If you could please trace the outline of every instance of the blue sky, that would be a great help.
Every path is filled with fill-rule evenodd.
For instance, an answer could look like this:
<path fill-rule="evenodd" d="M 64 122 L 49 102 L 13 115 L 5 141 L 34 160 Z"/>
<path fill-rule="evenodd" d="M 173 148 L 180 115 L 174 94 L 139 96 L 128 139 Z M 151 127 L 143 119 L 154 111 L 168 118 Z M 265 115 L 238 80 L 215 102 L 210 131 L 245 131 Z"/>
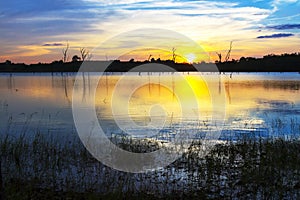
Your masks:
<path fill-rule="evenodd" d="M 248 56 L 261 56 L 269 53 L 292 52 L 299 51 L 300 9 L 300 0 L 271 0 L 267 1 L 257 0 L 244 1 L 226 0 L 205 1 L 189 0 L 168 0 L 164 1 L 150 0 L 114 0 L 110 1 L 102 0 L 13 0 L 6 2 L 0 1 L 0 40 L 2 47 L 0 51 L 0 61 L 7 59 L 19 62 L 32 62 L 57 60 L 61 59 L 61 50 L 68 40 L 71 48 L 69 54 L 77 54 L 80 47 L 92 49 L 112 36 L 138 28 L 164 28 L 181 33 L 194 40 L 204 47 L 207 52 L 225 51 L 230 41 L 234 41 L 233 57 Z"/>

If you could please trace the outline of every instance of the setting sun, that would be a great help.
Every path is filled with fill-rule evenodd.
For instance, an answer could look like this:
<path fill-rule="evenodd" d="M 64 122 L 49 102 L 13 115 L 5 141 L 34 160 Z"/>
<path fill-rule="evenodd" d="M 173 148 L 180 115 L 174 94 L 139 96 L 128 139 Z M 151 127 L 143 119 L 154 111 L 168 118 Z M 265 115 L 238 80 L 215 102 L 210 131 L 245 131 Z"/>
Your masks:
<path fill-rule="evenodd" d="M 195 62 L 194 61 L 196 57 L 193 53 L 190 53 L 186 55 L 186 58 L 189 63 Z"/>

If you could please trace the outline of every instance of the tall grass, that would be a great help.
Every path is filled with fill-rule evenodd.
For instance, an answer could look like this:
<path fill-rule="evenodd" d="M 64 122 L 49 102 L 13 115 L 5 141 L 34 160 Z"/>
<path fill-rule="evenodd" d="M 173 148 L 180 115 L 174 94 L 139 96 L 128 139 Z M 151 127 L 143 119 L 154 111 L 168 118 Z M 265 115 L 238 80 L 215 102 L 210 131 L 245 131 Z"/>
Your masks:
<path fill-rule="evenodd" d="M 9 135 L 2 135 L 0 144 L 3 185 L 4 196 L 8 199 L 73 198 L 84 199 L 93 199 L 106 198 L 110 199 L 135 198 L 143 197 L 147 199 L 158 198 L 191 198 L 216 199 L 223 198 L 230 199 L 245 198 L 274 199 L 300 198 L 300 140 L 287 141 L 278 139 L 251 140 L 249 137 L 236 143 L 230 142 L 219 144 L 205 157 L 199 157 L 201 149 L 201 141 L 194 141 L 188 152 L 175 162 L 161 170 L 140 174 L 125 173 L 117 171 L 103 165 L 92 157 L 83 146 L 78 138 L 74 136 L 73 140 L 57 138 L 53 135 L 44 135 L 37 131 L 33 137 L 27 137 L 24 133 L 16 138 Z M 155 150 L 160 146 L 159 142 L 147 140 L 140 141 L 129 138 L 115 136 L 112 140 L 124 149 L 135 152 L 146 152 Z"/>

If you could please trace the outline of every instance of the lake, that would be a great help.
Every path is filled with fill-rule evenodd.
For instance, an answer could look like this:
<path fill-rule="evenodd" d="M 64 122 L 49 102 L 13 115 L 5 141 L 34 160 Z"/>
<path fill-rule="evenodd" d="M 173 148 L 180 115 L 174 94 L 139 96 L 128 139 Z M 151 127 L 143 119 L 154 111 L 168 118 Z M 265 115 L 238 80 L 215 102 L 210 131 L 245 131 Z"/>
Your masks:
<path fill-rule="evenodd" d="M 59 135 L 72 135 L 77 133 L 73 118 L 72 111 L 73 92 L 76 102 L 82 102 L 83 107 L 90 103 L 90 98 L 94 99 L 96 115 L 103 130 L 107 135 L 120 134 L 128 134 L 134 137 L 154 137 L 158 139 L 167 140 L 174 131 L 181 130 L 193 132 L 195 138 L 215 129 L 217 125 L 221 132 L 219 139 L 224 140 L 236 140 L 242 137 L 252 136 L 257 137 L 282 137 L 286 139 L 291 139 L 299 136 L 300 131 L 300 97 L 299 93 L 300 79 L 300 73 L 246 73 L 220 74 L 219 79 L 211 78 L 217 74 L 207 73 L 203 74 L 197 73 L 133 73 L 129 74 L 115 73 L 107 73 L 103 75 L 98 84 L 97 79 L 98 75 L 94 73 L 80 73 L 77 78 L 79 85 L 73 88 L 76 77 L 76 73 L 22 73 L 10 74 L 0 74 L 0 134 L 28 134 L 39 132 L 44 134 L 51 133 Z M 97 85 L 94 96 L 93 85 Z"/>

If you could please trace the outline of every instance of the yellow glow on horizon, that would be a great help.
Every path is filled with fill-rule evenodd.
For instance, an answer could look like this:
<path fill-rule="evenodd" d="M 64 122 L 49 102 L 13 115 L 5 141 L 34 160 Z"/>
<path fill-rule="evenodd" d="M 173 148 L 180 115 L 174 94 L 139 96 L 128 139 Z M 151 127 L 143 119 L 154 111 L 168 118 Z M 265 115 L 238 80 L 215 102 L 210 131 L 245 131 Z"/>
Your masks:
<path fill-rule="evenodd" d="M 75 41 L 70 41 L 69 62 L 73 55 L 79 55 L 79 47 L 84 47 L 91 51 L 93 55 L 92 60 L 111 60 L 120 58 L 123 61 L 129 61 L 132 57 L 136 61 L 143 61 L 148 60 L 149 56 L 151 55 L 150 59 L 172 60 L 172 46 L 176 47 L 176 63 L 195 63 L 203 61 L 208 62 L 215 62 L 218 58 L 215 52 L 222 53 L 222 58 L 223 62 L 227 53 L 231 39 L 224 40 L 213 38 L 206 40 L 198 40 L 197 43 L 204 49 L 202 53 L 207 53 L 207 55 L 202 55 L 201 52 L 194 52 L 194 49 L 185 49 L 185 48 L 175 44 L 168 44 L 170 49 L 160 50 L 152 50 L 142 49 L 122 55 L 120 52 L 122 52 L 121 47 L 117 48 L 110 52 L 106 52 L 104 48 L 100 54 L 97 52 L 93 52 L 93 47 L 91 46 L 100 43 L 95 39 L 90 38 L 89 42 L 80 43 Z M 260 58 L 268 54 L 274 53 L 275 54 L 290 53 L 299 52 L 299 38 L 295 37 L 285 38 L 280 40 L 262 39 L 261 40 L 255 39 L 233 41 L 233 47 L 229 60 L 234 59 L 238 60 L 242 57 L 253 57 Z M 29 64 L 41 62 L 46 62 L 50 63 L 55 60 L 60 60 L 62 56 L 61 50 L 66 46 L 42 46 L 40 45 L 33 45 L 17 46 L 15 50 L 9 53 L 4 53 L 1 57 L 0 63 L 6 60 L 10 60 L 15 63 L 22 62 Z M 65 41 L 53 40 L 48 40 L 43 43 L 53 43 L 55 42 L 65 44 Z M 208 60 L 207 57 L 211 57 Z"/>
<path fill-rule="evenodd" d="M 38 56 L 47 54 L 51 53 L 49 52 L 51 51 L 43 47 L 36 45 L 32 45 L 30 46 L 19 46 L 18 49 L 20 49 L 21 52 L 15 55 L 16 56 L 27 56 L 29 57 L 34 56 Z"/>
<path fill-rule="evenodd" d="M 136 61 L 147 61 L 145 60 L 151 61 L 152 59 L 156 60 L 160 59 L 161 60 L 173 60 L 173 53 L 171 50 L 157 49 L 139 49 L 127 53 L 122 55 L 118 57 L 110 57 L 110 59 L 125 61 L 129 61 L 129 60 L 133 59 Z M 188 63 L 199 62 L 203 61 L 207 62 L 209 61 L 209 57 L 207 53 L 203 51 L 204 52 L 199 52 L 194 51 L 193 53 L 192 49 L 180 49 L 178 48 L 175 52 L 175 62 L 178 63 Z"/>
<path fill-rule="evenodd" d="M 189 63 L 193 63 L 195 61 L 196 57 L 193 53 L 190 53 L 186 55 L 186 58 Z"/>

